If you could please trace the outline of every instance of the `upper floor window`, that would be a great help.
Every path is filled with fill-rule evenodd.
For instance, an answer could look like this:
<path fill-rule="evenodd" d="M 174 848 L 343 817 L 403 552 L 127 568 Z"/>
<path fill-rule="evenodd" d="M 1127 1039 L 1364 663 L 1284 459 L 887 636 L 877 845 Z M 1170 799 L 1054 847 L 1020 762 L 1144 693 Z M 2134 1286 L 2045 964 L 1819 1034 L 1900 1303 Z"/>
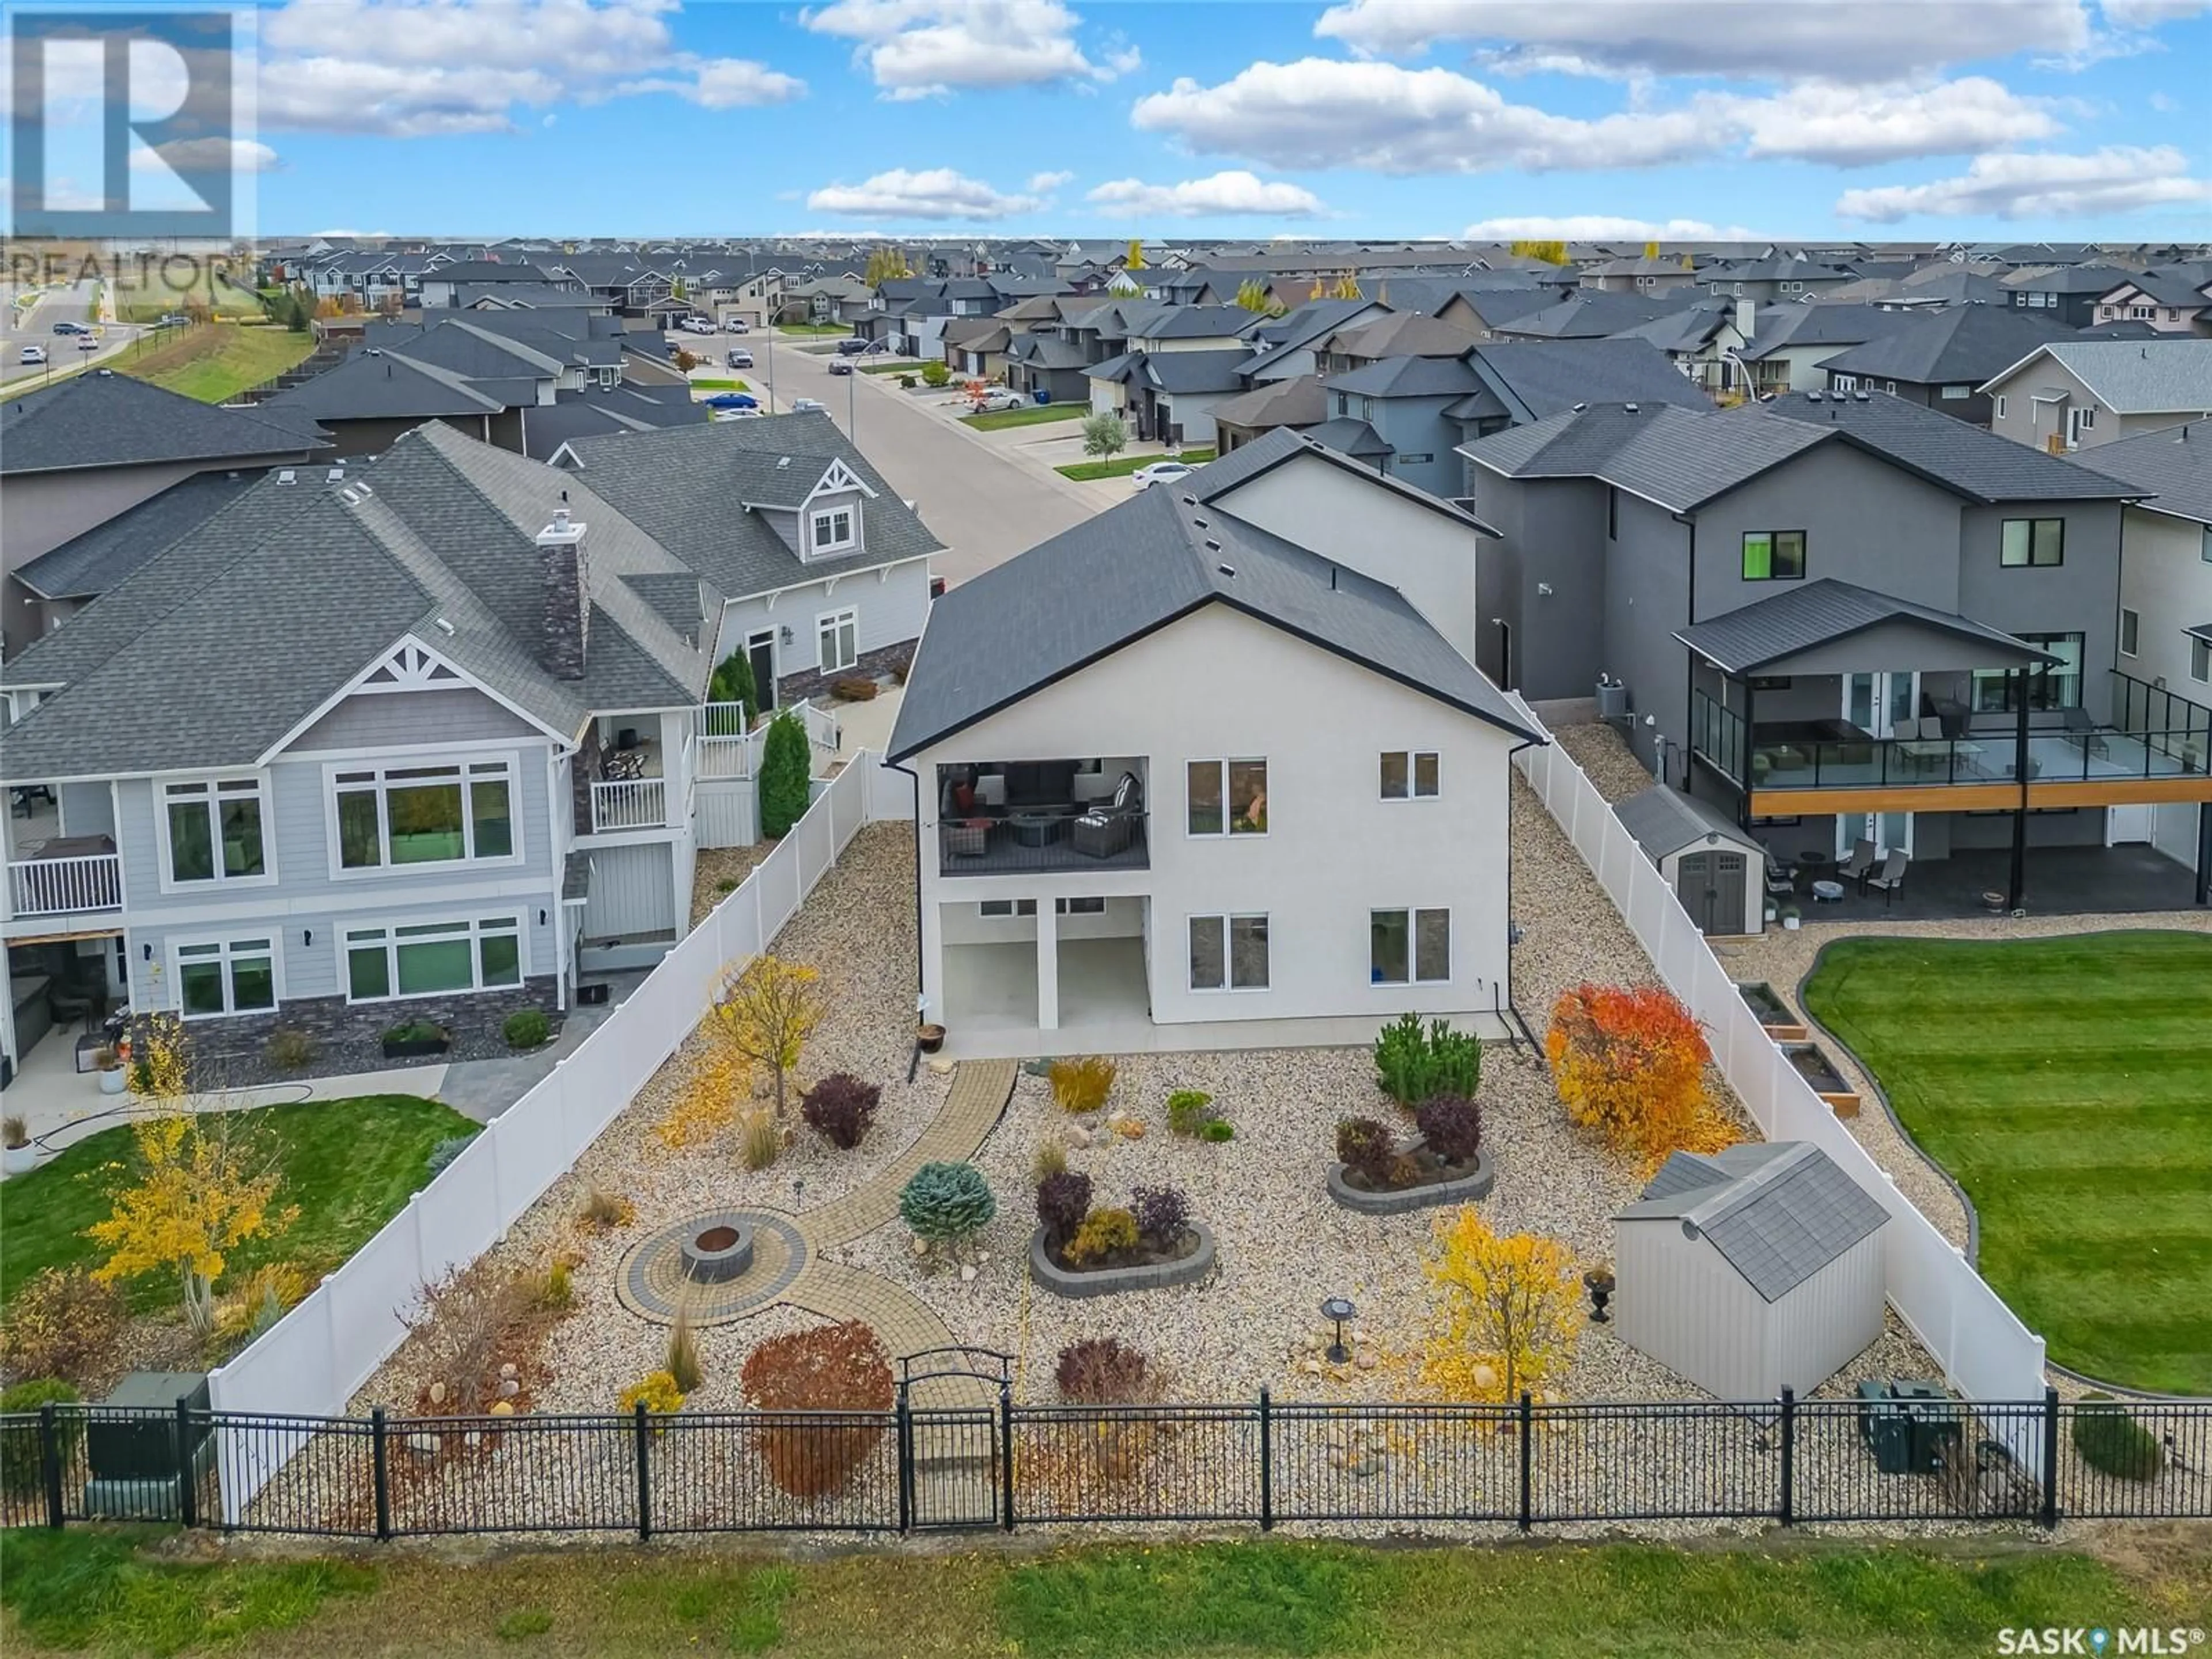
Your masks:
<path fill-rule="evenodd" d="M 1191 836 L 1266 834 L 1267 828 L 1267 762 L 1262 758 L 1195 761 L 1187 763 L 1187 826 Z"/>
<path fill-rule="evenodd" d="M 2192 679 L 2200 682 L 2212 681 L 2212 642 L 2199 637 L 2192 637 L 2190 673 Z"/>
<path fill-rule="evenodd" d="M 2201 544 L 2200 556 L 2203 562 L 2212 563 L 2212 526 L 2209 526 L 2203 530 Z"/>
<path fill-rule="evenodd" d="M 1940 395 L 1942 398 L 1954 400 L 1966 398 L 1971 395 L 1972 387 L 1960 384 L 1959 386 L 1946 386 L 1942 388 Z"/>
<path fill-rule="evenodd" d="M 1994 400 L 1994 415 L 1996 419 L 2002 420 L 2007 416 L 2007 397 L 2003 394 L 1997 394 Z"/>
<path fill-rule="evenodd" d="M 2079 632 L 2057 634 L 2019 632 L 2015 637 L 2049 653 L 2058 660 L 2027 675 L 2027 702 L 2030 711 L 2057 711 L 2081 708 L 2081 668 L 2085 635 Z M 1971 677 L 1975 713 L 2016 713 L 2013 690 L 2016 683 L 2014 674 L 2005 670 L 1975 670 Z"/>
<path fill-rule="evenodd" d="M 2056 518 L 2038 519 L 2010 519 L 2002 520 L 2000 562 L 2002 567 L 2016 568 L 2056 566 L 2063 564 L 2065 520 Z"/>
<path fill-rule="evenodd" d="M 513 762 L 504 759 L 420 767 L 392 767 L 334 772 L 334 813 L 339 868 L 344 872 L 473 860 L 502 860 L 515 858 Z"/>
<path fill-rule="evenodd" d="M 1744 532 L 1741 542 L 1741 574 L 1745 580 L 1802 580 L 1806 566 L 1806 532 L 1801 531 Z"/>
<path fill-rule="evenodd" d="M 823 673 L 840 672 L 853 667 L 857 664 L 857 611 L 852 608 L 822 615 L 817 620 L 818 668 Z"/>
<path fill-rule="evenodd" d="M 264 828 L 265 804 L 263 783 L 258 776 L 173 782 L 162 786 L 163 811 L 161 821 L 165 842 L 164 873 L 168 884 L 267 878 Z"/>
<path fill-rule="evenodd" d="M 2131 657 L 2139 655 L 2139 641 L 2140 623 L 2139 614 L 2136 610 L 2123 608 L 2120 612 L 2118 649 L 2121 654 Z"/>
<path fill-rule="evenodd" d="M 1437 751 L 1382 751 L 1380 757 L 1380 796 L 1384 800 L 1437 798 L 1440 793 L 1440 757 Z"/>
<path fill-rule="evenodd" d="M 811 542 L 812 551 L 817 554 L 852 549 L 857 543 L 857 514 L 850 506 L 812 513 L 811 516 Z"/>
<path fill-rule="evenodd" d="M 1618 540 L 1620 491 L 1617 487 L 1608 486 L 1607 492 L 1607 533 L 1608 540 Z"/>
<path fill-rule="evenodd" d="M 185 1019 L 193 1019 L 270 1010 L 276 1006 L 271 939 L 264 937 L 257 939 L 179 945 L 173 947 L 179 1012 Z"/>

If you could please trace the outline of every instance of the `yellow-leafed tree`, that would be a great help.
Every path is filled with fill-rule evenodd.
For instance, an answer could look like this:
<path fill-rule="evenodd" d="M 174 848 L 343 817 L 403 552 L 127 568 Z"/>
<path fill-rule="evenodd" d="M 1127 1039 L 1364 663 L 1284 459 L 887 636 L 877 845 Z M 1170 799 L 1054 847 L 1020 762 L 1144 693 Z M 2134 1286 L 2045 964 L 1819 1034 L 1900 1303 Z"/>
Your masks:
<path fill-rule="evenodd" d="M 726 1042 L 716 1042 L 707 1048 L 686 1078 L 674 1103 L 655 1126 L 655 1135 L 671 1150 L 681 1150 L 707 1143 L 736 1124 L 742 1103 L 750 1097 L 750 1064 Z"/>
<path fill-rule="evenodd" d="M 111 1252 L 94 1276 L 105 1283 L 167 1270 L 179 1276 L 187 1324 L 196 1335 L 205 1336 L 215 1328 L 214 1287 L 232 1250 L 246 1240 L 272 1236 L 290 1224 L 297 1212 L 273 1206 L 281 1180 L 273 1152 L 246 1128 L 237 1113 L 217 1109 L 196 1112 L 172 1103 L 132 1126 L 136 1157 L 129 1183 L 114 1193 L 112 1214 L 87 1230 L 87 1236 Z"/>
<path fill-rule="evenodd" d="M 1354 275 L 1348 272 L 1340 277 L 1331 291 L 1330 297 L 1341 301 L 1359 301 L 1364 297 Z"/>
<path fill-rule="evenodd" d="M 1425 1267 L 1432 1296 L 1433 1324 L 1421 1358 L 1421 1378 L 1440 1398 L 1459 1401 L 1516 1401 L 1522 1391 L 1540 1395 L 1570 1367 L 1583 1323 L 1580 1281 L 1571 1254 L 1559 1242 L 1531 1234 L 1495 1235 L 1473 1206 L 1464 1206 L 1437 1222 L 1434 1247 Z"/>
<path fill-rule="evenodd" d="M 1674 1151 L 1715 1152 L 1738 1138 L 1709 1099 L 1704 1073 L 1711 1053 L 1694 1014 L 1668 990 L 1654 987 L 1609 987 L 1584 983 L 1565 991 L 1555 1006 L 1546 1042 L 1559 1096 L 1573 1121 L 1596 1129 L 1617 1147 L 1637 1155 L 1649 1169 Z"/>
<path fill-rule="evenodd" d="M 799 1063 L 806 1040 L 822 1020 L 825 1008 L 817 987 L 819 976 L 815 969 L 763 953 L 738 972 L 727 975 L 710 1016 L 716 1039 L 732 1054 L 749 1063 L 772 1068 L 775 1085 L 775 1109 L 779 1123 L 786 1115 L 787 1074 Z"/>
<path fill-rule="evenodd" d="M 1129 242 L 1124 263 L 1124 270 L 1137 270 L 1147 268 L 1140 238 L 1132 238 Z"/>
<path fill-rule="evenodd" d="M 878 247 L 870 253 L 863 280 L 872 289 L 885 281 L 908 277 L 912 274 L 903 252 L 895 247 Z"/>

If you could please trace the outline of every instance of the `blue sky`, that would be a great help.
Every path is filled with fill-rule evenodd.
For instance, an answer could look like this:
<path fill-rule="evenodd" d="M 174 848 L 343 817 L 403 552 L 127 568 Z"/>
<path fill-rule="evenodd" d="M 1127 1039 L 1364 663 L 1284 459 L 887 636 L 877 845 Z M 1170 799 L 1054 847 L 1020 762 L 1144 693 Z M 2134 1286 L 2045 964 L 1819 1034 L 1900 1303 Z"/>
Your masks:
<path fill-rule="evenodd" d="M 261 12 L 258 225 L 267 234 L 334 229 L 459 234 L 675 235 L 815 231 L 1179 236 L 1713 235 L 2212 240 L 2212 0 L 1346 0 L 1346 4 L 1090 3 L 1079 0 L 843 0 L 811 7 L 635 0 L 301 0 Z"/>

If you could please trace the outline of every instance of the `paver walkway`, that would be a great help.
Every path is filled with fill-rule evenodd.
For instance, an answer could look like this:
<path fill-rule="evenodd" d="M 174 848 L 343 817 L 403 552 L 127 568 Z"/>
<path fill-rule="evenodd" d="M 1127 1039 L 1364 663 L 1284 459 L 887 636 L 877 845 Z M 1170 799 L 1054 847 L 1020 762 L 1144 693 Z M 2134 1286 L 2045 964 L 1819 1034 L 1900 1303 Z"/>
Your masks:
<path fill-rule="evenodd" d="M 933 1161 L 962 1162 L 970 1158 L 1005 1112 L 1015 1083 L 1018 1067 L 1012 1060 L 963 1062 L 958 1067 L 944 1106 L 913 1144 L 872 1181 L 837 1200 L 801 1213 L 797 1219 L 812 1252 L 846 1242 L 880 1227 L 897 1217 L 899 1192 L 921 1164 Z"/>

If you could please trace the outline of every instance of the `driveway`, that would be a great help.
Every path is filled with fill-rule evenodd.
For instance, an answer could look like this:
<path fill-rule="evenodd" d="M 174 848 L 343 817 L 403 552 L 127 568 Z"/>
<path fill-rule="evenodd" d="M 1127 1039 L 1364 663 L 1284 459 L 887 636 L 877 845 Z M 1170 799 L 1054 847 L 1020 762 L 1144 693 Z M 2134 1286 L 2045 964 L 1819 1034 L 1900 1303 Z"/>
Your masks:
<path fill-rule="evenodd" d="M 763 331 L 741 337 L 719 336 L 711 344 L 715 360 L 732 343 L 744 343 L 755 352 L 756 368 L 738 372 L 774 411 L 784 412 L 798 397 L 819 400 L 902 496 L 913 501 L 930 527 L 950 550 L 933 558 L 933 568 L 953 585 L 968 579 L 1089 518 L 1115 499 L 1057 476 L 1048 463 L 1024 459 L 1020 450 L 989 441 L 1029 434 L 977 433 L 923 405 L 939 394 L 902 392 L 890 376 L 830 376 L 826 356 L 806 355 L 795 337 L 778 337 L 771 353 Z"/>

